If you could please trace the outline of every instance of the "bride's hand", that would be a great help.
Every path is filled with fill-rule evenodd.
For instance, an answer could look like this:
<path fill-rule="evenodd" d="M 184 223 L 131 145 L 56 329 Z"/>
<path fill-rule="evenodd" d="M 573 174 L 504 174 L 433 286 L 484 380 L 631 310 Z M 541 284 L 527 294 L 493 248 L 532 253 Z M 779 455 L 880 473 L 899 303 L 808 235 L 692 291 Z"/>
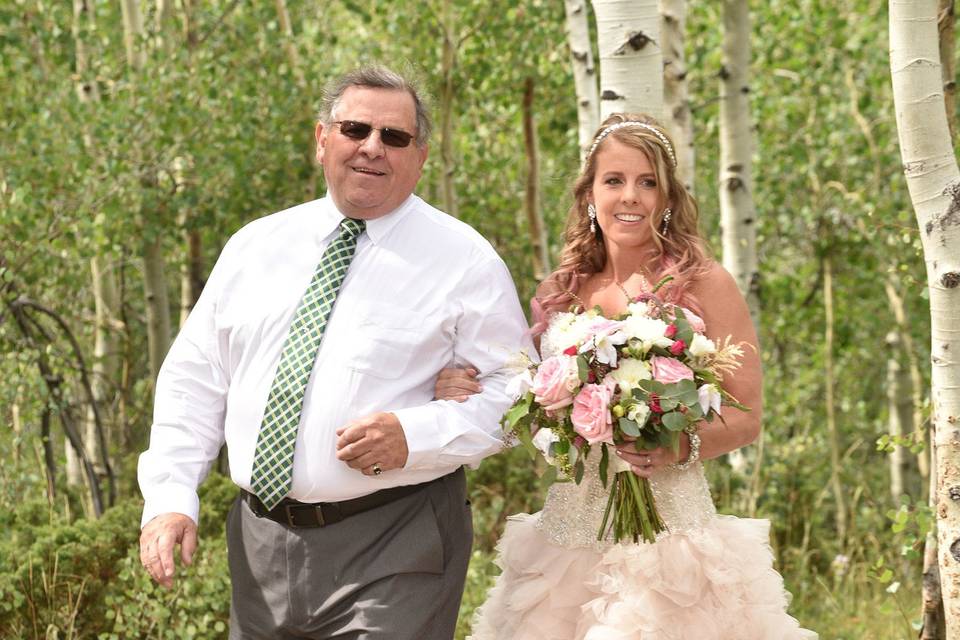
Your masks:
<path fill-rule="evenodd" d="M 679 453 L 674 453 L 672 449 L 663 447 L 651 450 L 637 451 L 632 441 L 616 446 L 617 455 L 630 464 L 632 470 L 636 475 L 646 478 L 650 477 L 661 469 L 677 462 L 688 458 L 690 449 L 689 439 L 685 434 L 681 434 Z"/>
<path fill-rule="evenodd" d="M 469 396 L 482 391 L 482 386 L 475 380 L 478 374 L 477 370 L 471 367 L 465 368 L 451 368 L 443 369 L 439 374 L 435 386 L 435 400 L 454 400 L 458 402 L 465 402 Z"/>

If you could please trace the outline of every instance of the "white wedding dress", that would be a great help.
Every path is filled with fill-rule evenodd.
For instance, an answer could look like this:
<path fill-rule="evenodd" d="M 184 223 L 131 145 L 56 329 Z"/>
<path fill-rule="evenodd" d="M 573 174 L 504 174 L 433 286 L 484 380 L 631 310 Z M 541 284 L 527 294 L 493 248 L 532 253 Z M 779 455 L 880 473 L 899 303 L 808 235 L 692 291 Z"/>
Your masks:
<path fill-rule="evenodd" d="M 650 479 L 657 507 L 667 527 L 652 544 L 597 542 L 597 537 L 608 496 L 599 479 L 597 455 L 593 455 L 581 484 L 570 482 L 552 484 L 541 513 L 510 516 L 497 549 L 501 574 L 474 619 L 472 640 L 816 640 L 817 633 L 803 629 L 786 611 L 790 597 L 773 565 L 773 555 L 769 543 L 769 521 L 717 515 L 701 463 L 682 471 L 667 468 Z"/>

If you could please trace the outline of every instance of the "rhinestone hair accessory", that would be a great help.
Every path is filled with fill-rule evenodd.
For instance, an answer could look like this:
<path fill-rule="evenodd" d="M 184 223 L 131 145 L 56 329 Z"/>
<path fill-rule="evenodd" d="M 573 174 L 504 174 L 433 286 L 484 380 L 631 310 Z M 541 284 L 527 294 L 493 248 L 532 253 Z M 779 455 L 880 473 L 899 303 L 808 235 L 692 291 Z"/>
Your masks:
<path fill-rule="evenodd" d="M 665 135 L 655 127 L 646 123 L 635 121 L 626 121 L 615 123 L 602 130 L 595 139 L 585 158 L 589 159 L 602 141 L 611 133 L 620 129 L 631 126 L 639 127 L 647 130 L 654 134 L 661 142 L 666 149 L 670 158 L 672 167 L 677 168 L 677 159 L 673 147 Z"/>
<path fill-rule="evenodd" d="M 665 236 L 669 227 L 669 223 L 672 215 L 672 209 L 666 208 L 663 215 L 662 224 L 661 234 Z"/>

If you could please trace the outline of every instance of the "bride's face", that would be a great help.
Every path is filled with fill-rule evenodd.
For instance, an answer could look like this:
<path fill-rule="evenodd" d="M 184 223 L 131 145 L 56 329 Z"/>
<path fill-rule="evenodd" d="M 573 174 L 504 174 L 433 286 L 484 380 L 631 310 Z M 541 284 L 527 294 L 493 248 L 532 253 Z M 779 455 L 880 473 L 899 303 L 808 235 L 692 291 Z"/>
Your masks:
<path fill-rule="evenodd" d="M 663 208 L 654 168 L 645 153 L 610 137 L 596 154 L 596 171 L 589 199 L 596 207 L 598 224 L 603 232 L 606 245 L 615 244 L 622 247 L 637 247 L 652 246 L 653 233 L 649 218 Z"/>

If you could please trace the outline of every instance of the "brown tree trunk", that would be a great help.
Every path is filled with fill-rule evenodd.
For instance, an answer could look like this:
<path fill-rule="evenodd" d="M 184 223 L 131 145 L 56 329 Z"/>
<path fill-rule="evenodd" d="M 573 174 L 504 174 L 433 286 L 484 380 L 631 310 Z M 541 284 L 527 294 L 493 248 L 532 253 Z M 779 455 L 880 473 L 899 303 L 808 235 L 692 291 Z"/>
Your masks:
<path fill-rule="evenodd" d="M 539 158 L 536 130 L 533 107 L 534 95 L 534 81 L 532 77 L 528 77 L 525 82 L 523 102 L 523 121 L 524 139 L 527 164 L 527 174 L 524 204 L 533 251 L 532 256 L 535 280 L 542 281 L 550 271 L 550 265 L 546 231 L 540 203 Z"/>

